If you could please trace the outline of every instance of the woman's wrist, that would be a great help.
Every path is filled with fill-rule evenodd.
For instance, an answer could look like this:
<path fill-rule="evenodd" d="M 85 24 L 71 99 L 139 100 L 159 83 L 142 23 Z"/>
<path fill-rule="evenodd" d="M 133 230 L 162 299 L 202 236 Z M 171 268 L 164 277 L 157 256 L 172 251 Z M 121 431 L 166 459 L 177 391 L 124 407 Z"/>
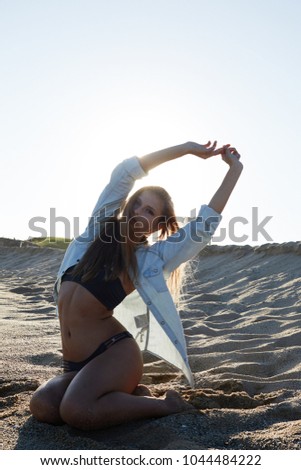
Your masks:
<path fill-rule="evenodd" d="M 185 149 L 185 154 L 193 154 L 193 153 L 195 149 L 196 144 L 194 142 L 188 141 L 183 144 L 182 143 L 183 147 L 184 151 Z"/>
<path fill-rule="evenodd" d="M 190 141 L 188 141 L 183 144 L 183 145 L 185 149 L 185 153 L 197 156 L 199 156 L 200 151 L 200 147 L 204 147 L 196 142 Z M 203 148 L 202 149 L 203 151 Z"/>
<path fill-rule="evenodd" d="M 232 160 L 230 164 L 230 161 L 228 164 L 230 168 L 234 171 L 238 171 L 241 172 L 243 168 L 243 164 L 238 160 Z"/>

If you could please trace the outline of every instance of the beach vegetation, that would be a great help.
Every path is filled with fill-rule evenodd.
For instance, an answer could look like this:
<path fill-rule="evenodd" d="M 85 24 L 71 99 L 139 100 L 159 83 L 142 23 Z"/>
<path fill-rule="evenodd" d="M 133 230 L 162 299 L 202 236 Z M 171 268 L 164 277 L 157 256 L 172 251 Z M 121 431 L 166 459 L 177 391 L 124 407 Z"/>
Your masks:
<path fill-rule="evenodd" d="M 39 246 L 44 247 L 57 248 L 62 249 L 66 249 L 71 241 L 71 239 L 60 237 L 38 237 L 34 238 L 31 238 L 30 241 L 31 242 Z"/>

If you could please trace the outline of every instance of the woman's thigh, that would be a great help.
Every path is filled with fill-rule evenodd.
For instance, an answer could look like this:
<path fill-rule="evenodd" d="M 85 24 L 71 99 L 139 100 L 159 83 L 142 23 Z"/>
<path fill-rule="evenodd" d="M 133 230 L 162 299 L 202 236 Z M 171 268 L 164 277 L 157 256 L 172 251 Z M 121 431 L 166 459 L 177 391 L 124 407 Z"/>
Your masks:
<path fill-rule="evenodd" d="M 116 391 L 128 393 L 132 393 L 135 389 L 140 381 L 143 371 L 143 362 L 141 352 L 135 340 L 128 338 L 120 341 L 92 360 L 82 369 L 77 374 L 68 387 L 63 398 L 63 403 L 84 403 L 88 406 L 102 396 L 110 392 Z"/>

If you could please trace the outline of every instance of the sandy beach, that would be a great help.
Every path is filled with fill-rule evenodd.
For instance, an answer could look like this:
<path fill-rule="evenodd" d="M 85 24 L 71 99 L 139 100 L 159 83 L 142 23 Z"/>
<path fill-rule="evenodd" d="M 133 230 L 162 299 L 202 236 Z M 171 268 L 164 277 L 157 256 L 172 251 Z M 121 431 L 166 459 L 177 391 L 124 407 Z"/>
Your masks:
<path fill-rule="evenodd" d="M 187 292 L 191 299 L 190 307 L 180 312 L 186 334 L 190 360 L 197 387 L 192 390 L 178 371 L 150 355 L 146 355 L 143 383 L 149 386 L 154 395 L 160 396 L 172 387 L 194 406 L 194 410 L 158 419 L 143 420 L 96 432 L 81 432 L 66 426 L 53 426 L 40 423 L 31 417 L 28 406 L 31 394 L 43 381 L 60 373 L 61 360 L 59 327 L 52 296 L 53 283 L 64 252 L 60 249 L 36 247 L 16 240 L 0 239 L 0 273 L 1 372 L 0 377 L 1 449 L 249 449 L 301 449 L 301 242 L 255 246 L 208 246 L 193 263 L 193 278 L 188 281 Z"/>

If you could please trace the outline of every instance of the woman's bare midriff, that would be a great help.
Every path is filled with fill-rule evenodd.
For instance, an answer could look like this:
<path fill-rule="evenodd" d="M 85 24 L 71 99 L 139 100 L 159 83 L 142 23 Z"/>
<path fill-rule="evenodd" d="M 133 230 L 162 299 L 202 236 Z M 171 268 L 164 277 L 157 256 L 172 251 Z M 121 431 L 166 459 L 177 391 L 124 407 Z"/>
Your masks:
<path fill-rule="evenodd" d="M 63 359 L 76 362 L 86 360 L 97 348 L 100 344 L 109 338 L 125 330 L 124 326 L 117 320 L 113 316 L 113 310 L 110 311 L 84 287 L 74 282 L 66 281 L 61 284 L 59 294 L 58 303 L 62 342 Z M 127 294 L 134 290 L 132 284 L 122 283 Z"/>

